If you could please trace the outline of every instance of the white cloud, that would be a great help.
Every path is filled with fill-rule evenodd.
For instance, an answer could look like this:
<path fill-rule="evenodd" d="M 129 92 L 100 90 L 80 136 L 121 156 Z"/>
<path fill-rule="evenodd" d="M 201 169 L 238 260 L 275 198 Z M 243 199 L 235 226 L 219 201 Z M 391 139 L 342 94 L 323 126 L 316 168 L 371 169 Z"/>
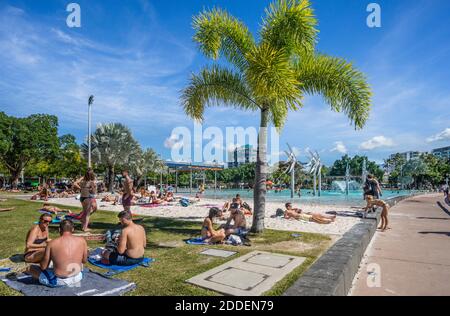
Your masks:
<path fill-rule="evenodd" d="M 369 140 L 365 142 L 364 142 L 360 145 L 360 149 L 365 150 L 371 150 L 383 147 L 390 147 L 394 146 L 394 144 L 393 140 L 384 136 L 376 136 Z"/>
<path fill-rule="evenodd" d="M 450 140 L 450 128 L 446 128 L 445 130 L 435 135 L 428 138 L 427 137 L 427 141 L 428 143 L 440 141 Z"/>
<path fill-rule="evenodd" d="M 346 147 L 342 141 L 334 142 L 335 146 L 332 150 L 331 148 L 331 152 L 338 152 L 344 154 L 346 154 L 348 151 Z"/>

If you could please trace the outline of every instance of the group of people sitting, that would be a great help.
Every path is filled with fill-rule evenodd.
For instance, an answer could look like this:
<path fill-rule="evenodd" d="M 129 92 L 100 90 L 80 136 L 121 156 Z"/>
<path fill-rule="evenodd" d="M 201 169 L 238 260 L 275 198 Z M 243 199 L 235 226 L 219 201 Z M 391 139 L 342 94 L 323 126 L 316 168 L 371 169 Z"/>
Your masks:
<path fill-rule="evenodd" d="M 247 239 L 248 230 L 246 216 L 252 215 L 252 208 L 247 203 L 242 200 L 241 196 L 238 193 L 232 200 L 231 202 L 226 202 L 222 208 L 214 207 L 210 208 L 208 216 L 204 219 L 201 234 L 203 241 L 214 244 L 217 243 L 223 243 L 225 239 L 226 239 L 232 235 L 238 236 L 244 239 Z M 226 223 L 222 225 L 216 230 L 213 224 L 215 219 L 224 220 L 227 213 L 229 213 Z"/>
<path fill-rule="evenodd" d="M 68 198 L 73 197 L 75 196 L 77 192 L 73 189 L 67 187 L 67 185 L 64 189 L 60 190 L 57 190 L 53 184 L 46 184 L 38 186 L 38 192 L 31 197 L 31 200 L 41 200 L 48 201 L 49 198 Z"/>
<path fill-rule="evenodd" d="M 50 287 L 74 286 L 83 280 L 83 265 L 87 263 L 88 255 L 88 247 L 85 238 L 73 236 L 74 228 L 74 223 L 70 220 L 63 220 L 59 226 L 59 237 L 52 240 L 49 237 L 48 227 L 52 220 L 51 214 L 41 214 L 38 225 L 34 225 L 29 231 L 26 238 L 25 261 L 29 263 L 36 263 L 28 268 L 27 273 L 44 285 Z M 141 226 L 134 223 L 129 212 L 123 211 L 118 216 L 122 229 L 120 235 L 115 242 L 116 246 L 112 249 L 110 248 L 104 251 L 101 255 L 101 263 L 108 265 L 112 265 L 127 266 L 139 263 L 144 260 L 144 253 L 147 241 L 145 229 Z"/>

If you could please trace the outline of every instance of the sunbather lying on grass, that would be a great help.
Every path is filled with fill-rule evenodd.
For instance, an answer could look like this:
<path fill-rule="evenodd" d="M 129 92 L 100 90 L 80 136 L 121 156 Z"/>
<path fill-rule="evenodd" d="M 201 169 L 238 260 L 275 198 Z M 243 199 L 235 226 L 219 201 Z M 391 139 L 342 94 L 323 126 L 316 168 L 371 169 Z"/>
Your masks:
<path fill-rule="evenodd" d="M 41 211 L 43 211 L 54 214 L 55 215 L 59 215 L 57 214 L 64 211 L 55 206 L 53 206 L 47 203 L 44 203 L 42 209 L 41 207 Z M 66 211 L 69 212 L 71 211 Z"/>
<path fill-rule="evenodd" d="M 203 225 L 201 231 L 201 235 L 204 241 L 211 243 L 222 243 L 225 238 L 225 229 L 222 228 L 216 231 L 213 226 L 213 222 L 214 218 L 222 218 L 222 212 L 219 208 L 215 207 L 214 207 L 209 210 L 209 215 L 204 220 Z"/>
<path fill-rule="evenodd" d="M 286 219 L 290 219 L 292 218 L 297 220 L 301 220 L 309 222 L 314 222 L 320 224 L 330 224 L 335 221 L 336 217 L 335 215 L 331 216 L 325 215 L 318 213 L 304 213 L 301 209 L 293 208 L 291 203 L 286 203 L 285 206 L 286 206 L 285 217 Z"/>

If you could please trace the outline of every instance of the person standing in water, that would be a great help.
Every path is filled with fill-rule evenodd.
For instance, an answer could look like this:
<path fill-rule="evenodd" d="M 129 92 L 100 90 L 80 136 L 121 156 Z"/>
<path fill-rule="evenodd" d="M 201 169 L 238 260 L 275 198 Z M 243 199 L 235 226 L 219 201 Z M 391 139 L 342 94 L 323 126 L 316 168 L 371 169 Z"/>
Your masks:
<path fill-rule="evenodd" d="M 88 227 L 89 223 L 90 215 L 94 213 L 97 209 L 97 204 L 95 198 L 97 188 L 95 179 L 95 175 L 92 169 L 89 167 L 84 177 L 79 179 L 74 183 L 74 187 L 80 190 L 80 201 L 82 205 L 83 209 L 81 216 L 82 229 L 85 233 L 91 231 Z"/>

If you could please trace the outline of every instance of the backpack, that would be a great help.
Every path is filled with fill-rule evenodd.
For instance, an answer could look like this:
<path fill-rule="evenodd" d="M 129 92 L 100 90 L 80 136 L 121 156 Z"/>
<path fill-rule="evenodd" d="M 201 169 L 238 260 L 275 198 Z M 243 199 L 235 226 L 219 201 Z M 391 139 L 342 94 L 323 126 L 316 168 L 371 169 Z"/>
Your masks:
<path fill-rule="evenodd" d="M 190 204 L 189 200 L 185 199 L 181 199 L 180 202 L 180 204 L 184 207 L 188 207 Z"/>
<path fill-rule="evenodd" d="M 228 237 L 227 244 L 230 244 L 236 246 L 241 245 L 243 244 L 242 240 L 239 236 L 235 235 L 231 235 Z"/>

